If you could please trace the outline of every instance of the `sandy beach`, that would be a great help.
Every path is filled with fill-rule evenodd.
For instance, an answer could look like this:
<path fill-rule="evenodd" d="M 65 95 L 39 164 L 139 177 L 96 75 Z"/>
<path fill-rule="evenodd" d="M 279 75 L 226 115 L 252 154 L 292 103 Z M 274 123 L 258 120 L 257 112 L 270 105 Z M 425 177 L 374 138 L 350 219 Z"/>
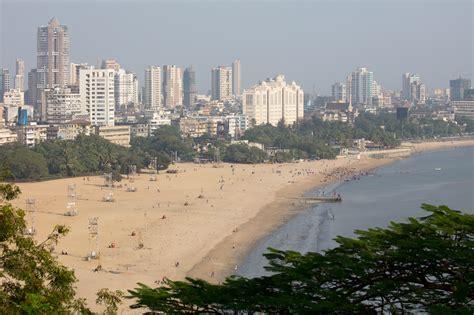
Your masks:
<path fill-rule="evenodd" d="M 355 157 L 282 164 L 240 165 L 222 164 L 218 166 L 186 163 L 170 166 L 178 172 L 172 175 L 161 171 L 156 181 L 150 181 L 150 175 L 140 173 L 131 183 L 126 177 L 112 190 L 115 202 L 101 201 L 108 191 L 104 186 L 104 177 L 74 178 L 19 184 L 23 195 L 14 203 L 25 209 L 26 198 L 36 198 L 36 211 L 34 217 L 34 224 L 37 231 L 36 238 L 43 239 L 55 224 L 65 224 L 72 230 L 58 245 L 55 252 L 62 263 L 74 269 L 78 279 L 77 290 L 79 296 L 87 298 L 90 305 L 94 304 L 96 291 L 104 287 L 123 290 L 132 289 L 138 281 L 151 285 L 165 277 L 173 279 L 182 279 L 186 276 L 198 277 L 216 282 L 231 274 L 255 242 L 269 233 L 306 206 L 298 199 L 305 192 L 319 186 L 323 186 L 347 176 L 367 171 L 391 162 L 395 159 L 390 157 L 374 158 L 363 154 L 359 159 Z M 474 145 L 472 140 L 405 144 L 413 152 L 460 146 Z M 87 261 L 83 258 L 92 250 L 96 250 L 96 241 L 89 238 L 88 219 L 98 217 L 98 248 L 101 259 Z M 67 187 L 71 184 L 76 184 L 78 216 L 64 216 L 67 200 Z M 135 187 L 137 192 L 127 192 L 129 186 Z M 102 271 L 93 271 L 99 263 L 102 267 Z M 33 217 L 28 213 L 27 219 L 30 224 Z"/>

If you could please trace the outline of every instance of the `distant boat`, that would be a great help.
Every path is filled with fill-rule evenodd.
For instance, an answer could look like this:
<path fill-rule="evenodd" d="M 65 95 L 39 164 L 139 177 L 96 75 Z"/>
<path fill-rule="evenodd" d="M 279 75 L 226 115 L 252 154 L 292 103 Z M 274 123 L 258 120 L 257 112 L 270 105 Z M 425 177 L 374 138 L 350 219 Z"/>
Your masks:
<path fill-rule="evenodd" d="M 441 171 L 443 169 L 439 168 L 435 168 L 435 171 Z"/>

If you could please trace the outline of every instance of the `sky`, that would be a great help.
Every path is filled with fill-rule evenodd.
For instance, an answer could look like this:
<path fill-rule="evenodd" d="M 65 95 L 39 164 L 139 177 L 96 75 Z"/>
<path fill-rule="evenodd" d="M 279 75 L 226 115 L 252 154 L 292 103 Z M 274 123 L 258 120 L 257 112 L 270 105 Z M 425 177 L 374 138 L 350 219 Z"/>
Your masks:
<path fill-rule="evenodd" d="M 211 67 L 218 65 L 230 65 L 234 59 L 241 59 L 242 84 L 244 88 L 282 72 L 288 80 L 299 83 L 306 92 L 326 95 L 330 93 L 330 85 L 337 81 L 343 81 L 347 75 L 357 67 L 365 67 L 374 72 L 374 78 L 386 89 L 401 90 L 401 75 L 405 72 L 418 73 L 429 89 L 449 86 L 449 80 L 461 76 L 473 79 L 473 29 L 474 1 L 470 0 L 359 0 L 307 1 L 291 0 L 281 1 L 183 0 L 153 1 L 46 1 L 0 0 L 0 66 L 6 66 L 13 74 L 16 57 L 24 59 L 28 71 L 36 66 L 36 32 L 38 26 L 47 24 L 53 16 L 69 28 L 71 44 L 71 62 L 97 64 L 98 60 L 114 58 L 126 69 L 137 73 L 142 86 L 145 66 L 175 64 L 184 67 L 191 64 L 195 67 L 199 92 L 206 93 L 210 88 Z"/>

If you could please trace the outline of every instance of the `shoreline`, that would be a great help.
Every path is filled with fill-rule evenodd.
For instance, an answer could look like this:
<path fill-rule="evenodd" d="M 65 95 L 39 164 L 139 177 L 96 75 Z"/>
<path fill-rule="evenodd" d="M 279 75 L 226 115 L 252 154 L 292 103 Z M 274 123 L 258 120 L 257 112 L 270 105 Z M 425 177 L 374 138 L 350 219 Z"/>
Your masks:
<path fill-rule="evenodd" d="M 336 178 L 323 182 L 316 178 L 282 188 L 276 195 L 288 197 L 287 201 L 276 198 L 257 212 L 256 216 L 239 227 L 236 233 L 228 236 L 216 246 L 197 264 L 186 275 L 190 277 L 199 278 L 214 283 L 220 283 L 227 277 L 233 275 L 240 265 L 247 257 L 256 244 L 276 230 L 295 216 L 306 210 L 310 206 L 288 201 L 292 199 L 297 198 L 317 189 L 339 183 L 341 179 Z M 442 141 L 418 142 L 420 143 L 406 142 L 394 150 L 385 150 L 390 157 L 383 156 L 376 158 L 369 156 L 380 154 L 380 151 L 364 152 L 366 160 L 359 162 L 349 175 L 354 175 L 361 172 L 368 172 L 393 163 L 398 160 L 408 158 L 414 154 L 425 152 L 469 146 L 474 146 L 474 138 Z M 409 155 L 405 153 L 404 149 L 409 149 Z M 240 244 L 239 248 L 234 244 Z"/>
<path fill-rule="evenodd" d="M 104 188 L 104 180 L 101 176 L 69 178 L 17 184 L 22 191 L 19 199 L 14 201 L 13 205 L 24 208 L 27 198 L 36 198 L 36 210 L 34 220 L 37 233 L 34 238 L 41 241 L 54 225 L 63 224 L 69 227 L 71 232 L 56 246 L 54 253 L 62 264 L 73 269 L 78 280 L 76 284 L 78 297 L 85 298 L 94 310 L 95 293 L 102 288 L 125 291 L 134 288 L 139 281 L 154 287 L 163 279 L 182 280 L 187 276 L 218 282 L 231 274 L 257 242 L 306 208 L 297 198 L 317 187 L 324 187 L 345 177 L 368 171 L 387 164 L 410 152 L 432 148 L 432 144 L 412 144 L 410 150 L 404 149 L 386 150 L 384 154 L 377 155 L 380 151 L 363 153 L 358 160 L 356 156 L 338 158 L 334 160 L 307 161 L 295 163 L 247 165 L 241 164 L 204 165 L 185 163 L 170 166 L 178 173 L 160 172 L 153 182 L 148 174 L 140 174 L 132 181 L 125 179 L 112 189 L 115 202 L 104 202 L 103 198 L 110 191 Z M 87 261 L 83 259 L 94 245 L 89 236 L 88 219 L 98 216 L 100 235 L 98 245 L 100 260 Z M 67 189 L 70 184 L 76 185 L 78 216 L 64 216 L 68 200 Z M 436 144 L 438 148 L 466 145 L 474 145 L 474 140 Z M 126 299 L 123 305 L 123 311 L 133 302 Z M 27 224 L 31 223 L 32 216 L 29 212 L 26 217 Z M 93 272 L 98 263 L 103 267 L 101 271 Z M 136 192 L 129 192 L 129 186 L 135 186 Z"/>

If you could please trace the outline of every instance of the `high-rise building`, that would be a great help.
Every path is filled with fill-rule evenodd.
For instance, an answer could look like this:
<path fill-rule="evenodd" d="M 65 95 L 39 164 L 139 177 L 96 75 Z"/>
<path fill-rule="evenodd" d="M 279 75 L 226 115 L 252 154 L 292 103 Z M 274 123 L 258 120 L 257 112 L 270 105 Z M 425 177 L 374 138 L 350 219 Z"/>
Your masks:
<path fill-rule="evenodd" d="M 333 84 L 331 88 L 332 92 L 332 97 L 333 101 L 338 102 L 346 102 L 347 97 L 346 94 L 346 85 L 340 82 L 337 82 Z"/>
<path fill-rule="evenodd" d="M 183 105 L 188 108 L 192 108 L 193 107 L 196 100 L 197 91 L 196 86 L 196 78 L 195 71 L 192 66 L 188 66 L 190 67 L 185 68 L 183 75 L 183 82 L 184 100 Z"/>
<path fill-rule="evenodd" d="M 174 65 L 165 65 L 162 67 L 163 93 L 164 104 L 166 108 L 173 108 L 179 105 L 183 105 L 183 90 L 182 69 Z"/>
<path fill-rule="evenodd" d="M 111 69 L 117 72 L 118 71 L 122 68 L 121 67 L 119 63 L 114 59 L 105 59 L 107 60 L 103 60 L 101 65 L 101 69 Z"/>
<path fill-rule="evenodd" d="M 46 108 L 46 122 L 56 124 L 66 123 L 70 121 L 75 118 L 79 115 L 86 115 L 85 109 L 82 105 L 81 100 L 81 94 L 73 92 L 70 88 L 61 88 L 57 87 L 59 88 L 47 89 L 45 90 Z"/>
<path fill-rule="evenodd" d="M 27 82 L 28 86 L 27 95 L 25 96 L 25 100 L 26 104 L 31 105 L 36 110 L 38 109 L 37 104 L 38 96 L 37 89 L 38 83 L 37 79 L 38 75 L 36 69 L 31 69 L 28 74 L 28 80 Z"/>
<path fill-rule="evenodd" d="M 242 98 L 244 115 L 252 122 L 253 121 L 256 125 L 265 124 L 271 124 L 275 126 L 281 121 L 288 125 L 290 125 L 303 118 L 304 112 L 304 92 L 294 81 L 290 84 L 286 83 L 283 75 L 278 75 L 273 79 L 268 79 L 248 89 L 244 90 Z"/>
<path fill-rule="evenodd" d="M 411 93 L 417 88 L 412 87 L 421 84 L 421 80 L 419 75 L 411 73 L 404 73 L 402 76 L 402 94 L 401 96 L 403 100 L 407 100 L 412 101 L 417 98 L 416 97 L 416 92 L 415 94 Z"/>
<path fill-rule="evenodd" d="M 219 66 L 212 69 L 211 74 L 211 96 L 212 100 L 219 100 L 224 101 L 230 99 L 232 96 L 232 68 L 223 66 Z"/>
<path fill-rule="evenodd" d="M 38 83 L 38 88 L 44 88 L 65 87 L 69 82 L 70 60 L 70 45 L 68 29 L 66 25 L 60 25 L 59 21 L 55 18 L 52 18 L 49 22 L 47 26 L 42 26 L 38 28 L 37 35 L 37 61 Z"/>
<path fill-rule="evenodd" d="M 241 69 L 240 60 L 236 59 L 232 64 L 232 94 L 236 96 L 242 95 L 241 94 Z"/>
<path fill-rule="evenodd" d="M 138 80 L 136 74 L 128 72 L 123 69 L 119 69 L 118 71 L 115 71 L 114 80 L 114 90 L 115 102 L 116 108 L 125 107 L 132 105 L 136 106 L 138 103 Z"/>
<path fill-rule="evenodd" d="M 145 69 L 145 73 L 144 99 L 145 109 L 150 110 L 155 112 L 159 111 L 162 107 L 162 95 L 161 91 L 162 87 L 161 68 L 157 66 L 151 66 Z"/>
<path fill-rule="evenodd" d="M 14 87 L 15 85 L 15 89 L 18 89 L 23 92 L 24 90 L 24 86 L 25 68 L 24 61 L 21 59 L 16 59 L 16 67 L 15 82 Z"/>
<path fill-rule="evenodd" d="M 3 103 L 7 106 L 23 106 L 24 104 L 24 94 L 21 90 L 17 89 L 10 89 L 10 90 L 4 92 L 4 98 Z"/>
<path fill-rule="evenodd" d="M 402 96 L 401 94 L 403 100 L 409 101 L 415 104 L 425 104 L 427 95 L 426 88 L 425 84 L 423 84 L 419 75 L 410 73 L 404 73 L 402 76 Z"/>
<path fill-rule="evenodd" d="M 11 89 L 11 79 L 9 70 L 5 68 L 0 68 L 0 102 L 3 102 L 3 94 Z"/>
<path fill-rule="evenodd" d="M 91 124 L 97 126 L 114 126 L 115 101 L 114 92 L 114 70 L 110 69 L 82 69 L 80 72 L 80 90 L 81 104 L 84 110 L 88 113 Z"/>
<path fill-rule="evenodd" d="M 462 101 L 464 98 L 464 92 L 469 89 L 471 88 L 471 81 L 470 79 L 466 79 L 459 77 L 459 78 L 454 80 L 450 80 L 450 100 L 453 101 Z"/>
<path fill-rule="evenodd" d="M 93 68 L 86 63 L 82 63 L 78 64 L 74 63 L 70 63 L 70 75 L 69 84 L 72 85 L 79 86 L 79 73 L 81 69 L 90 69 Z"/>
<path fill-rule="evenodd" d="M 373 87 L 373 73 L 366 68 L 359 68 L 350 74 L 347 79 L 346 88 L 347 97 L 349 102 L 353 105 L 361 104 L 362 105 L 372 105 Z"/>

